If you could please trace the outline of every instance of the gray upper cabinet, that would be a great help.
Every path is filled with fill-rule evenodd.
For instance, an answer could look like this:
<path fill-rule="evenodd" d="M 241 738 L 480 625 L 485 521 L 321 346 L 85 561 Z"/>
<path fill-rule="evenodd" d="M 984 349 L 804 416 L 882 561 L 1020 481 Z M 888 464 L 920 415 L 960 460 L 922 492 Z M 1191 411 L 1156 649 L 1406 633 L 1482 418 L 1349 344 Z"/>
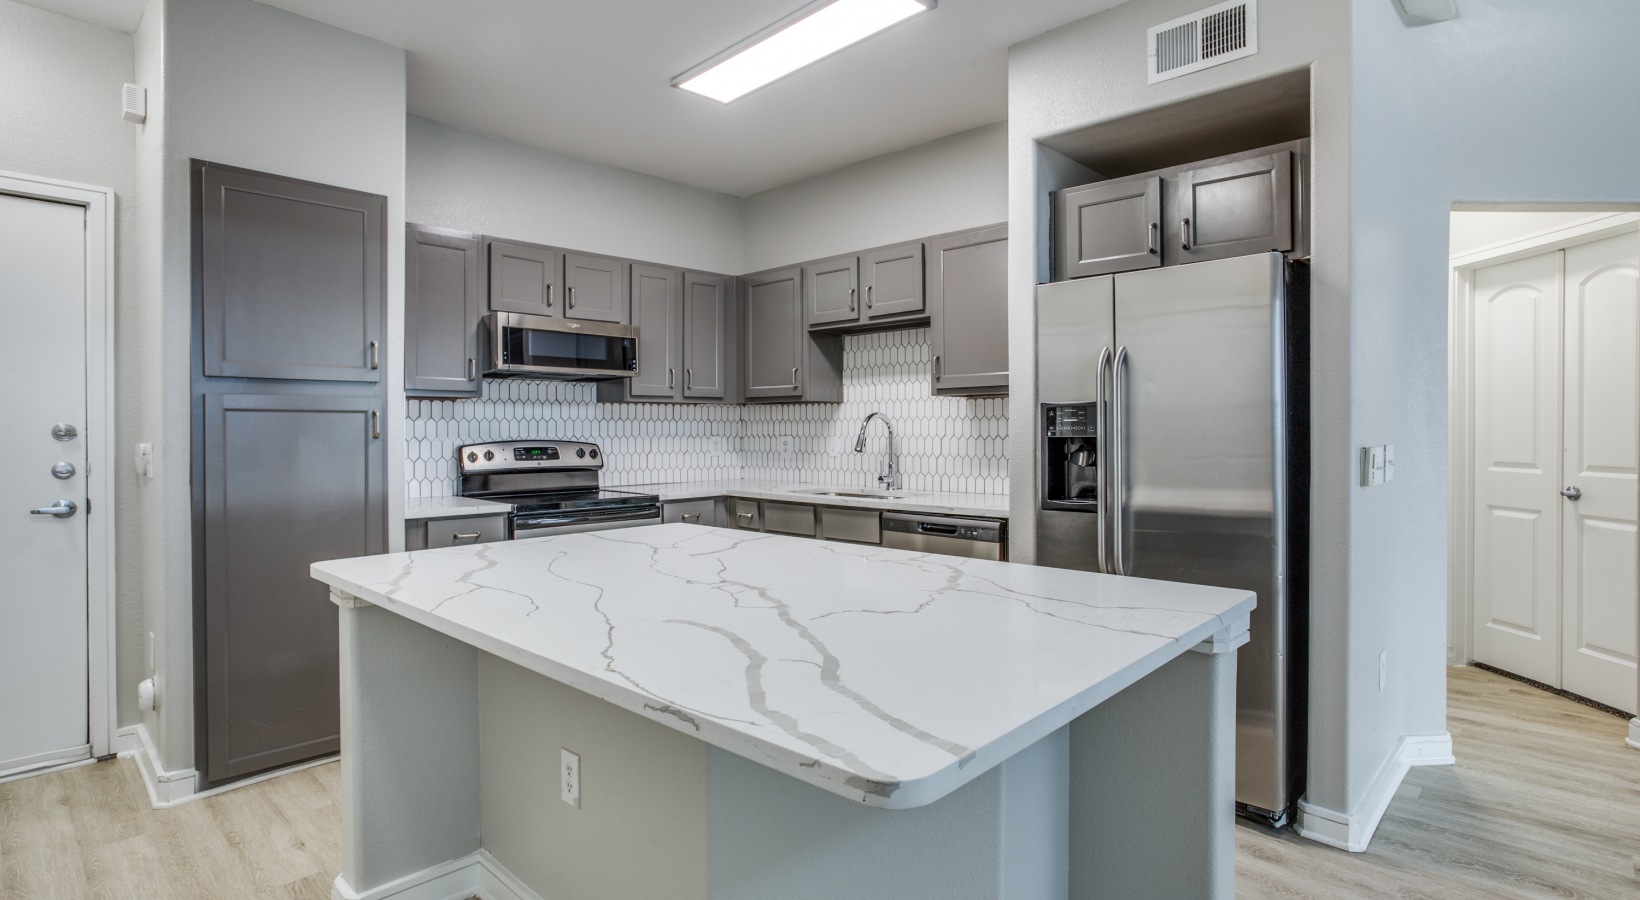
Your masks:
<path fill-rule="evenodd" d="M 574 253 L 564 253 L 565 317 L 574 319 L 624 324 L 630 321 L 630 278 L 631 264 L 627 261 L 606 257 Z"/>
<path fill-rule="evenodd" d="M 802 265 L 802 277 L 804 292 L 804 305 L 807 311 L 807 323 L 810 327 L 839 323 L 853 322 L 859 319 L 858 278 L 858 257 L 852 254 Z"/>
<path fill-rule="evenodd" d="M 381 400 L 376 396 L 281 394 L 207 394 L 203 404 L 202 515 L 203 692 L 204 768 L 207 782 L 214 783 L 337 751 L 339 743 L 338 619 L 325 587 L 311 579 L 308 566 L 316 560 L 377 554 L 387 551 L 386 455 L 380 429 Z"/>
<path fill-rule="evenodd" d="M 478 369 L 481 337 L 479 327 L 486 303 L 482 294 L 482 247 L 478 235 L 415 225 L 406 228 L 405 336 L 405 389 L 407 394 L 437 396 L 479 396 L 481 385 Z"/>
<path fill-rule="evenodd" d="M 926 308 L 924 270 L 924 243 L 917 241 L 869 251 L 860 255 L 860 279 L 864 293 L 863 316 L 869 320 L 924 314 Z"/>
<path fill-rule="evenodd" d="M 380 382 L 385 313 L 386 203 L 385 197 L 212 165 L 199 168 L 201 245 L 199 278 L 202 302 L 202 369 L 205 376 L 362 382 Z"/>
<path fill-rule="evenodd" d="M 1161 266 L 1162 177 L 1151 176 L 1118 181 L 1097 183 L 1061 191 L 1057 199 L 1055 228 L 1057 279 L 1067 279 Z"/>
<path fill-rule="evenodd" d="M 551 247 L 485 238 L 485 248 L 488 259 L 489 289 L 488 307 L 491 311 L 520 313 L 544 316 L 560 316 L 562 304 L 562 253 Z"/>
<path fill-rule="evenodd" d="M 725 276 L 690 272 L 683 276 L 683 397 L 690 399 L 728 399 L 729 374 L 732 369 L 732 358 L 729 349 L 732 345 L 732 305 L 730 291 L 731 279 Z"/>
<path fill-rule="evenodd" d="M 1285 252 L 1294 249 L 1293 192 L 1293 152 L 1284 149 L 1270 154 L 1181 171 L 1175 181 L 1176 223 L 1170 233 L 1170 251 L 1176 250 L 1178 262 L 1192 262 L 1226 258 L 1271 251 Z"/>
<path fill-rule="evenodd" d="M 797 398 L 802 396 L 802 374 L 804 329 L 802 284 L 804 275 L 802 267 L 793 267 L 745 277 L 744 342 L 745 394 L 747 398 Z"/>
<path fill-rule="evenodd" d="M 936 394 L 977 395 L 1007 393 L 1009 383 L 1007 275 L 1007 227 L 998 226 L 981 230 L 936 238 L 929 240 L 928 292 L 931 317 L 930 343 L 932 388 Z"/>
<path fill-rule="evenodd" d="M 677 396 L 678 373 L 683 339 L 683 324 L 681 296 L 682 274 L 676 269 L 636 264 L 632 268 L 632 296 L 631 303 L 633 322 L 638 328 L 638 375 L 628 380 L 627 390 L 631 398 L 673 399 Z"/>

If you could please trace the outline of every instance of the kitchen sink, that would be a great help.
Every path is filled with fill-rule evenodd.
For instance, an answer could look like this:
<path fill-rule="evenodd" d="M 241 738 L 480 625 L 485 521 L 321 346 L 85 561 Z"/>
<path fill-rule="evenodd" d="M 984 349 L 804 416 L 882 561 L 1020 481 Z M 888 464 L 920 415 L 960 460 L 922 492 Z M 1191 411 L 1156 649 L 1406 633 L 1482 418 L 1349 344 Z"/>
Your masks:
<path fill-rule="evenodd" d="M 907 494 L 859 490 L 857 491 L 820 489 L 812 490 L 793 491 L 792 493 L 813 496 L 851 498 L 858 499 L 895 500 L 906 499 Z"/>

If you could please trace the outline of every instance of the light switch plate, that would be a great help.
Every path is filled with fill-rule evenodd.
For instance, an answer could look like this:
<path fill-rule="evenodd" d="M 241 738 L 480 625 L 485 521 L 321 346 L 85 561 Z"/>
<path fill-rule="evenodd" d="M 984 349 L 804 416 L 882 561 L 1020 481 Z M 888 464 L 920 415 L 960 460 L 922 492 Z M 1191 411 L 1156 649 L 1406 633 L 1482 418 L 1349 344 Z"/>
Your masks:
<path fill-rule="evenodd" d="M 1383 466 L 1384 470 L 1383 481 L 1387 483 L 1394 480 L 1395 474 L 1395 446 L 1392 444 L 1386 444 L 1383 449 Z"/>

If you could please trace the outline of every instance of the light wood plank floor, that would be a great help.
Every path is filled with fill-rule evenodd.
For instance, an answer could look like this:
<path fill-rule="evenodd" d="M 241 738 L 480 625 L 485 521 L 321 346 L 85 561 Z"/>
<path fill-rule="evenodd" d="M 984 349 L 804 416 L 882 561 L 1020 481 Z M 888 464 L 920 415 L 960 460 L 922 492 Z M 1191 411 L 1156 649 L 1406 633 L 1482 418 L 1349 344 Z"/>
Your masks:
<path fill-rule="evenodd" d="M 1450 671 L 1449 717 L 1460 765 L 1413 769 L 1366 854 L 1347 854 L 1297 838 L 1238 827 L 1238 893 L 1241 898 L 1426 898 L 1432 900 L 1515 898 L 1640 898 L 1640 753 L 1623 747 L 1624 721 L 1478 669 Z M 168 810 L 152 810 L 132 762 L 120 760 L 0 785 L 0 900 L 222 900 L 226 898 L 326 900 L 339 865 L 338 764 L 319 766 Z"/>

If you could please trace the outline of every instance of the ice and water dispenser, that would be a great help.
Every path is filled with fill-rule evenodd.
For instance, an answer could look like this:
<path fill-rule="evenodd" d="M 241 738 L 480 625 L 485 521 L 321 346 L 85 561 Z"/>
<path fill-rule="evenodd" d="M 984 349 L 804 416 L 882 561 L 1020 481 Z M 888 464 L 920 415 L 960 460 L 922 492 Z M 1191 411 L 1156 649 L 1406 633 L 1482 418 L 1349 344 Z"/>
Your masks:
<path fill-rule="evenodd" d="M 1096 443 L 1097 403 L 1074 403 L 1070 404 L 1043 404 L 1041 408 L 1042 485 L 1041 508 L 1093 512 L 1097 509 L 1097 458 Z"/>

